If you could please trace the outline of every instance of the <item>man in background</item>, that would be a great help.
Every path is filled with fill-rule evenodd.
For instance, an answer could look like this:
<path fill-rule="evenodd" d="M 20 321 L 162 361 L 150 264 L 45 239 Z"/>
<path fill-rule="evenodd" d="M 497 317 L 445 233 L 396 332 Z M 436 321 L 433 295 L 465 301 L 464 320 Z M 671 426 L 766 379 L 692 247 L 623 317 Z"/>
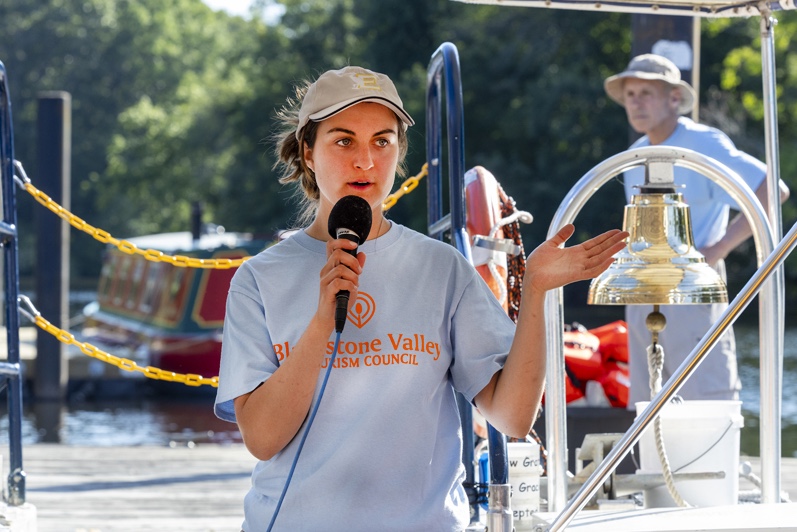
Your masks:
<path fill-rule="evenodd" d="M 717 129 L 696 123 L 682 115 L 691 111 L 696 95 L 694 89 L 682 79 L 679 69 L 667 58 L 652 54 L 645 54 L 633 58 L 624 71 L 605 80 L 604 87 L 608 96 L 625 108 L 629 123 L 636 132 L 644 135 L 631 148 L 664 145 L 689 149 L 717 160 L 736 172 L 753 189 L 766 212 L 768 203 L 766 167 L 762 162 L 736 148 L 727 135 Z M 745 217 L 741 214 L 730 220 L 730 210 L 739 207 L 721 187 L 702 174 L 677 166 L 674 170 L 674 182 L 690 208 L 694 243 L 709 264 L 725 278 L 724 257 L 753 234 Z M 663 383 L 669 379 L 727 307 L 727 303 L 694 305 L 664 305 L 659 308 L 667 320 L 667 327 L 658 337 L 664 352 Z M 692 376 L 685 383 L 678 394 L 688 400 L 736 400 L 741 386 L 738 376 L 733 331 L 729 328 Z M 629 339 L 629 366 L 631 380 L 628 408 L 634 410 L 636 402 L 650 400 L 650 391 L 647 349 L 652 339 L 644 320 L 652 310 L 651 305 L 627 305 L 626 311 Z M 644 167 L 637 167 L 623 173 L 627 202 L 644 182 Z M 789 188 L 780 180 L 780 202 L 789 197 Z"/>

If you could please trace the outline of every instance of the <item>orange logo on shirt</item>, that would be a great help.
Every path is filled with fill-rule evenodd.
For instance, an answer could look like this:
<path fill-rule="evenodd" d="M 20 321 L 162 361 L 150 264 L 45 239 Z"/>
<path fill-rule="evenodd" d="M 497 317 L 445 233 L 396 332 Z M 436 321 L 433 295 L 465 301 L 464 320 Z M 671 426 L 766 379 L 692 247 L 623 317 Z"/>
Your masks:
<path fill-rule="evenodd" d="M 375 302 L 372 296 L 364 292 L 360 291 L 354 304 L 350 309 L 347 316 L 349 322 L 360 328 L 364 327 L 374 315 L 376 306 Z"/>

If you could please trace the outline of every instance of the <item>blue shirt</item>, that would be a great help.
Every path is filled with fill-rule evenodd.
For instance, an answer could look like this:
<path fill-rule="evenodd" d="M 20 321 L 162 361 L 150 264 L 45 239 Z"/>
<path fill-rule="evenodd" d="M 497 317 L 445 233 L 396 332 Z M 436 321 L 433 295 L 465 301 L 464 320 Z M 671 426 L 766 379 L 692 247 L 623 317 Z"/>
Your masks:
<path fill-rule="evenodd" d="M 327 387 L 275 524 L 275 530 L 342 531 L 452 531 L 467 528 L 469 516 L 467 497 L 462 486 L 465 471 L 461 461 L 462 437 L 455 390 L 471 401 L 503 365 L 511 345 L 515 327 L 477 272 L 455 248 L 394 223 L 386 234 L 359 246 L 368 257 L 359 280 L 358 298 L 350 311 Z M 221 418 L 234 421 L 233 400 L 270 378 L 298 341 L 318 306 L 319 272 L 326 261 L 325 243 L 300 232 L 244 263 L 232 279 L 227 305 L 216 411 Z M 246 532 L 264 531 L 272 516 L 298 445 L 298 436 L 276 456 L 255 466 L 252 487 L 244 502 Z M 269 421 L 269 412 L 262 412 L 264 425 Z M 327 361 L 332 351 L 333 335 L 328 346 Z"/>
<path fill-rule="evenodd" d="M 677 189 L 683 196 L 690 209 L 695 246 L 700 249 L 714 244 L 724 236 L 728 224 L 730 208 L 738 210 L 738 206 L 724 190 L 704 175 L 676 165 L 674 171 L 674 182 L 684 186 Z M 675 130 L 661 145 L 686 148 L 712 158 L 733 170 L 755 191 L 766 178 L 766 166 L 760 161 L 736 148 L 732 141 L 721 130 L 696 123 L 686 117 L 680 117 Z M 634 194 L 638 193 L 638 187 L 644 183 L 644 167 L 638 167 L 624 172 L 624 183 L 627 200 Z M 650 146 L 648 136 L 644 136 L 632 145 L 631 148 Z"/>

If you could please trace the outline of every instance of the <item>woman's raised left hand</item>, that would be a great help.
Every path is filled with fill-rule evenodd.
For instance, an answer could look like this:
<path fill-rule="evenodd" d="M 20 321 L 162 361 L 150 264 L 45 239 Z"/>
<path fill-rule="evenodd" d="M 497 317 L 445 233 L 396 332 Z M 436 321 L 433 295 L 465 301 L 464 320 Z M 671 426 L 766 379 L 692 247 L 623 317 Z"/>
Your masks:
<path fill-rule="evenodd" d="M 572 224 L 567 224 L 551 238 L 538 246 L 527 258 L 524 288 L 541 292 L 560 287 L 576 281 L 594 278 L 608 268 L 613 263 L 613 256 L 625 246 L 624 240 L 630 235 L 626 232 L 616 229 L 608 231 L 573 247 L 560 247 L 574 234 L 575 228 Z"/>

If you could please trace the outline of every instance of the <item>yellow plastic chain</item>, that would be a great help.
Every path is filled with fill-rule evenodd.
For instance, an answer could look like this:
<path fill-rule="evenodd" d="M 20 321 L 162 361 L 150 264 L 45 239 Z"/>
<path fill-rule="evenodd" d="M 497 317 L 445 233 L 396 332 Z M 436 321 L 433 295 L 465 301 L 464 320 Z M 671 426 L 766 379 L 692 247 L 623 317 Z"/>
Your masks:
<path fill-rule="evenodd" d="M 218 376 L 209 378 L 196 374 L 183 374 L 166 371 L 150 366 L 144 367 L 140 366 L 134 361 L 109 354 L 91 344 L 77 340 L 72 334 L 53 325 L 45 319 L 38 315 L 31 318 L 37 326 L 49 333 L 65 344 L 77 346 L 83 354 L 115 366 L 126 371 L 136 371 L 142 373 L 148 378 L 181 383 L 186 385 L 195 387 L 206 385 L 218 387 Z"/>
<path fill-rule="evenodd" d="M 384 211 L 388 210 L 396 204 L 399 198 L 413 191 L 418 185 L 422 178 L 428 175 L 428 163 L 424 163 L 419 173 L 415 176 L 408 178 L 395 193 L 388 196 L 384 201 L 382 206 Z"/>
<path fill-rule="evenodd" d="M 208 269 L 227 269 L 239 267 L 242 263 L 252 257 L 244 257 L 237 259 L 203 259 L 181 255 L 167 255 L 160 251 L 152 249 L 141 249 L 128 240 L 119 240 L 106 231 L 96 228 L 77 216 L 69 212 L 43 192 L 35 187 L 27 177 L 18 161 L 14 161 L 23 177 L 18 183 L 41 204 L 74 227 L 90 235 L 97 240 L 103 243 L 115 245 L 120 251 L 131 255 L 136 254 L 141 255 L 147 260 L 155 262 L 165 262 L 177 267 Z M 403 183 L 398 191 L 388 196 L 383 203 L 383 210 L 386 211 L 396 204 L 399 198 L 415 189 L 418 185 L 421 179 L 428 175 L 426 162 L 417 175 L 409 178 Z"/>
<path fill-rule="evenodd" d="M 127 254 L 136 254 L 141 255 L 147 260 L 155 262 L 165 262 L 177 267 L 185 267 L 207 269 L 229 269 L 239 266 L 251 257 L 245 257 L 238 259 L 203 259 L 181 255 L 167 255 L 160 251 L 152 249 L 141 249 L 128 240 L 121 240 L 114 237 L 106 231 L 96 228 L 65 209 L 40 190 L 28 182 L 21 184 L 36 200 L 77 229 L 87 233 L 100 242 L 115 245 L 118 249 Z"/>
<path fill-rule="evenodd" d="M 72 334 L 65 330 L 59 328 L 44 319 L 27 296 L 19 296 L 19 311 L 41 329 L 51 334 L 61 342 L 68 345 L 74 345 L 80 349 L 83 354 L 115 366 L 126 371 L 137 371 L 152 379 L 182 383 L 189 386 L 197 387 L 203 385 L 218 387 L 218 376 L 209 378 L 196 374 L 182 374 L 166 371 L 150 366 L 144 367 L 140 366 L 134 361 L 109 354 L 91 344 L 77 340 Z"/>

